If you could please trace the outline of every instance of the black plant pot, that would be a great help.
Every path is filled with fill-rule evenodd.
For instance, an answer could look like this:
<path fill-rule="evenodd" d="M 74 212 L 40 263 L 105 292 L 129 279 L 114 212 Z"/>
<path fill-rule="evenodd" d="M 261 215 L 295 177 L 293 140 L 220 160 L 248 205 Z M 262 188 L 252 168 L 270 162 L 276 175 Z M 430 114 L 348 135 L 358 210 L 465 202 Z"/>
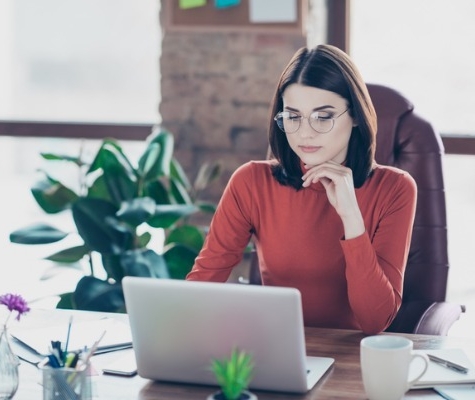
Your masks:
<path fill-rule="evenodd" d="M 257 400 L 258 398 L 256 395 L 248 391 L 244 391 L 238 400 Z M 227 400 L 227 399 L 223 394 L 221 391 L 215 392 L 217 393 L 212 394 L 207 397 L 207 400 Z"/>

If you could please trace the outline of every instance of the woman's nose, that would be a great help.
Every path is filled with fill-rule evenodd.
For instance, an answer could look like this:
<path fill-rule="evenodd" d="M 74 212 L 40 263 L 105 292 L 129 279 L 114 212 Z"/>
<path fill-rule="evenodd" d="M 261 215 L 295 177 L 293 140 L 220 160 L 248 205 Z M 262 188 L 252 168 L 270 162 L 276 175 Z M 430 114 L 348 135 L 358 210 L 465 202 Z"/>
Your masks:
<path fill-rule="evenodd" d="M 296 132 L 299 134 L 303 137 L 313 137 L 317 135 L 318 133 L 312 128 L 308 119 L 309 118 L 302 118 L 299 130 Z"/>

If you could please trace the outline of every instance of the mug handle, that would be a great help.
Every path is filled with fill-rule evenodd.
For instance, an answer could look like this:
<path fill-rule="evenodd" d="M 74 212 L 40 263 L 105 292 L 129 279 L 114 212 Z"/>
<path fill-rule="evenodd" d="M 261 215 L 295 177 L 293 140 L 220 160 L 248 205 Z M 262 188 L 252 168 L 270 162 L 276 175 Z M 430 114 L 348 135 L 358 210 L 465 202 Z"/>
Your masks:
<path fill-rule="evenodd" d="M 416 358 L 420 358 L 423 359 L 424 363 L 424 367 L 423 369 L 417 377 L 408 382 L 408 389 L 410 389 L 416 382 L 420 380 L 420 378 L 424 375 L 427 370 L 429 366 L 429 360 L 426 354 L 420 353 L 414 353 L 416 354 L 412 354 L 411 364 Z"/>

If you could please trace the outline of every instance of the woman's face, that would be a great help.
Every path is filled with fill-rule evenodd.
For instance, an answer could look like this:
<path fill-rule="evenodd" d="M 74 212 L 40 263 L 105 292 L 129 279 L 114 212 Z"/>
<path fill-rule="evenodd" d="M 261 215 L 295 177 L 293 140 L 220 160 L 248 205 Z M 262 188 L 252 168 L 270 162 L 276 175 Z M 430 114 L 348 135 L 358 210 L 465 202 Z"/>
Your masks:
<path fill-rule="evenodd" d="M 337 94 L 329 91 L 299 84 L 290 84 L 283 93 L 283 110 L 297 114 L 303 117 L 300 121 L 300 128 L 295 132 L 286 134 L 289 145 L 303 163 L 314 166 L 331 160 L 341 164 L 345 161 L 350 137 L 354 122 L 347 110 L 348 106 L 346 100 Z M 314 117 L 322 118 L 322 125 L 329 123 L 328 118 L 334 118 L 333 127 L 328 133 L 319 133 L 310 126 L 309 115 L 313 115 L 312 124 L 318 128 L 319 122 Z"/>

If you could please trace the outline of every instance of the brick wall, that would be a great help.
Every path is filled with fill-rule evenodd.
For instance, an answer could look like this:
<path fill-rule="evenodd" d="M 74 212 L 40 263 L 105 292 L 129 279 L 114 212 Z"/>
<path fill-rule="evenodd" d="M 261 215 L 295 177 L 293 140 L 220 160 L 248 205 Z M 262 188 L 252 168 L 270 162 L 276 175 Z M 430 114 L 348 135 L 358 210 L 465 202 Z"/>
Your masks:
<path fill-rule="evenodd" d="M 267 130 L 270 102 L 281 71 L 298 48 L 306 44 L 306 38 L 299 34 L 231 31 L 227 32 L 179 31 L 168 31 L 164 28 L 160 63 L 161 83 L 161 103 L 159 108 L 163 126 L 175 135 L 175 155 L 191 178 L 195 177 L 199 165 L 207 161 L 221 161 L 224 168 L 220 181 L 212 186 L 205 195 L 210 200 L 218 200 L 231 173 L 240 165 L 249 160 L 265 158 L 267 149 Z"/>

